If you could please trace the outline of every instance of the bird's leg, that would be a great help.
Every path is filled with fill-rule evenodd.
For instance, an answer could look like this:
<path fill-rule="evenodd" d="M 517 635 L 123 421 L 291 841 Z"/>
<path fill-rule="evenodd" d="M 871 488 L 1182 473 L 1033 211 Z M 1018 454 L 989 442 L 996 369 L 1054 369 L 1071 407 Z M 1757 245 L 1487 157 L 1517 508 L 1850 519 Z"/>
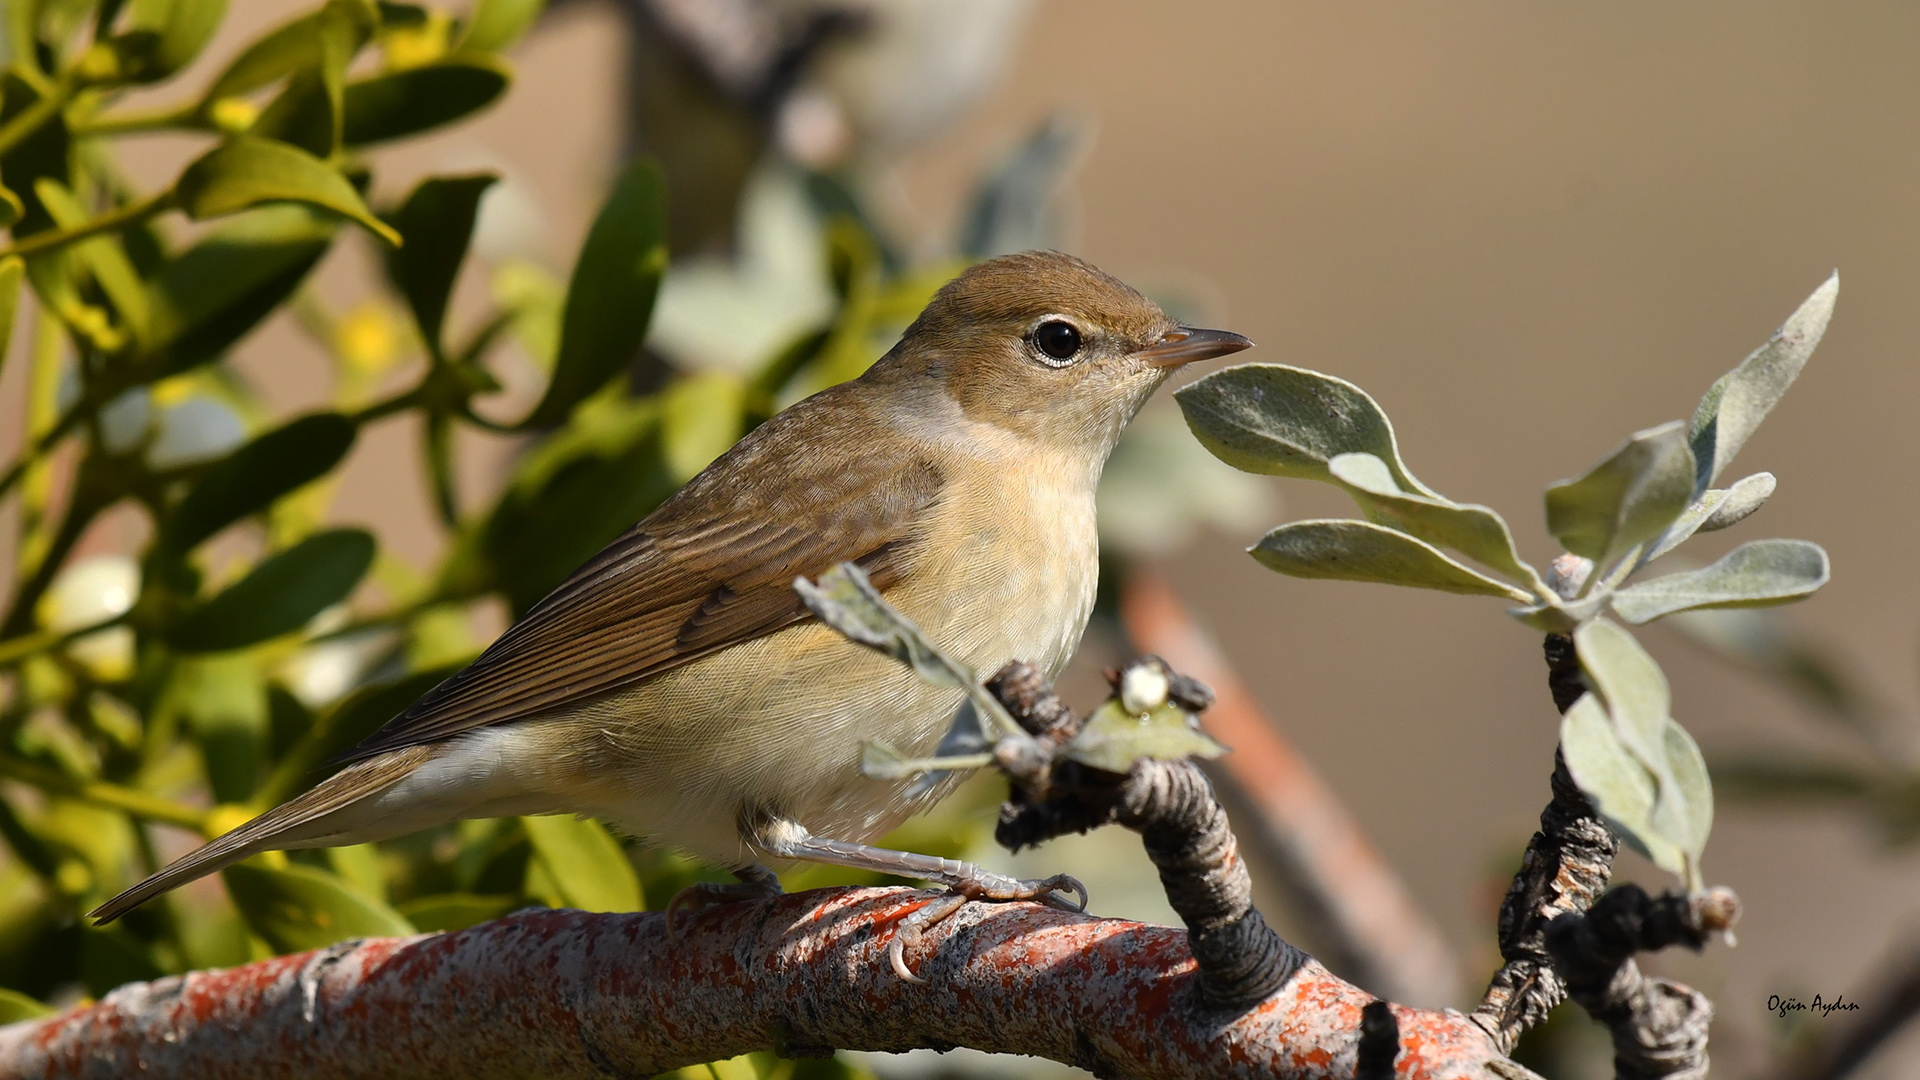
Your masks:
<path fill-rule="evenodd" d="M 732 870 L 738 880 L 730 883 L 698 882 L 679 890 L 669 902 L 665 911 L 666 925 L 669 938 L 675 941 L 679 939 L 677 916 L 681 909 L 699 909 L 723 903 L 769 899 L 784 894 L 779 880 L 771 870 L 755 862 Z"/>
<path fill-rule="evenodd" d="M 911 982 L 923 982 L 905 965 L 905 948 L 919 944 L 923 931 L 954 913 L 969 900 L 997 901 L 1034 900 L 1068 911 L 1084 911 L 1088 897 L 1085 886 L 1067 874 L 1034 880 L 1017 879 L 987 871 L 972 863 L 815 836 L 792 820 L 774 818 L 753 829 L 752 842 L 762 850 L 776 857 L 818 862 L 936 882 L 948 886 L 949 894 L 923 906 L 901 921 L 889 946 L 889 960 L 897 975 Z M 1072 891 L 1078 899 L 1070 902 L 1061 894 Z"/>

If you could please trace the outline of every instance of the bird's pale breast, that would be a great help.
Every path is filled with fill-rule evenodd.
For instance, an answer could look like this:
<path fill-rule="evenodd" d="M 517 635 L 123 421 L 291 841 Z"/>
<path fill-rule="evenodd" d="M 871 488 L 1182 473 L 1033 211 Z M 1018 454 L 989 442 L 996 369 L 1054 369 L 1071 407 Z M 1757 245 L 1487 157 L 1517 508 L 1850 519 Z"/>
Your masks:
<path fill-rule="evenodd" d="M 631 831 L 727 865 L 754 858 L 737 839 L 742 812 L 768 812 L 793 818 L 817 834 L 867 841 L 889 830 L 918 807 L 906 799 L 906 783 L 869 780 L 857 771 L 864 740 L 881 739 L 912 756 L 932 754 L 960 701 L 959 692 L 930 685 L 898 663 L 846 641 L 819 623 L 808 622 L 730 648 L 559 716 L 500 729 L 491 737 L 530 741 L 525 759 L 547 763 L 542 785 L 567 804 L 558 808 L 604 817 Z M 1025 462 L 1011 473 L 978 463 L 949 477 L 950 489 L 927 517 L 913 570 L 886 595 L 932 640 L 985 675 L 1016 658 L 1057 674 L 1079 642 L 1094 600 L 1098 563 L 1091 478 L 1083 465 L 1052 469 Z"/>

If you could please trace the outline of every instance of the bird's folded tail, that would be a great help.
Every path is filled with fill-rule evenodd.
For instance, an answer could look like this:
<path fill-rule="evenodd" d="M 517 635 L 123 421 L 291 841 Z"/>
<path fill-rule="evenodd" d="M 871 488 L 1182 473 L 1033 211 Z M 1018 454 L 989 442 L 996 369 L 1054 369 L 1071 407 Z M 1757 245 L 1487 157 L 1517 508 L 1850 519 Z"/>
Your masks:
<path fill-rule="evenodd" d="M 435 754 L 432 746 L 413 746 L 354 763 L 302 795 L 294 797 L 177 860 L 88 913 L 98 926 L 109 923 L 151 898 L 193 880 L 219 870 L 259 852 L 289 846 L 290 833 L 397 783 Z"/>

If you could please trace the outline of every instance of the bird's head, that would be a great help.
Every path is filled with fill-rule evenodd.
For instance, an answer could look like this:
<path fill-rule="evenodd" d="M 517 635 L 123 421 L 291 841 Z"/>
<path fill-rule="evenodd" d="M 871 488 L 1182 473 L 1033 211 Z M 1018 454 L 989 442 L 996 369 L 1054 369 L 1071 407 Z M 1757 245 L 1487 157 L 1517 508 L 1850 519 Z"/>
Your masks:
<path fill-rule="evenodd" d="M 997 427 L 1102 462 L 1125 425 L 1174 367 L 1247 349 L 1252 343 L 1240 334 L 1178 325 L 1141 293 L 1078 258 L 1055 252 L 1030 252 L 1000 257 L 977 264 L 943 287 L 870 376 L 875 380 L 931 378 L 968 419 Z"/>

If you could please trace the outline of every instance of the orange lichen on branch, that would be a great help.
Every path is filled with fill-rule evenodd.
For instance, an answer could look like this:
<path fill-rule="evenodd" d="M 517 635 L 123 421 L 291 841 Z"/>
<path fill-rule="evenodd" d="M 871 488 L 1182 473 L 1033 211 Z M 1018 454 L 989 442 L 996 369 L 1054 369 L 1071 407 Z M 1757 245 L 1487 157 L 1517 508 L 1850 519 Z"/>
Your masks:
<path fill-rule="evenodd" d="M 1362 1011 L 1374 998 L 1309 960 L 1275 993 L 1248 1010 L 1227 1013 L 1204 1006 L 1183 930 L 1070 914 L 1032 904 L 971 904 L 930 930 L 911 960 L 926 986 L 895 978 L 884 956 L 893 926 L 927 895 L 907 889 L 837 889 L 713 908 L 688 921 L 678 943 L 667 938 L 659 915 L 533 910 L 451 934 L 365 940 L 221 971 L 201 972 L 123 987 L 93 1005 L 0 1029 L 0 1077 L 374 1078 L 422 1076 L 581 1078 L 650 1073 L 776 1046 L 811 1052 L 837 1048 L 886 1051 L 955 1046 L 1050 1057 L 1108 1076 L 1345 1078 L 1354 1075 Z M 1393 1007 L 1398 1033 L 1395 1075 L 1441 1078 L 1525 1075 L 1497 1053 L 1486 1033 L 1459 1014 Z"/>

